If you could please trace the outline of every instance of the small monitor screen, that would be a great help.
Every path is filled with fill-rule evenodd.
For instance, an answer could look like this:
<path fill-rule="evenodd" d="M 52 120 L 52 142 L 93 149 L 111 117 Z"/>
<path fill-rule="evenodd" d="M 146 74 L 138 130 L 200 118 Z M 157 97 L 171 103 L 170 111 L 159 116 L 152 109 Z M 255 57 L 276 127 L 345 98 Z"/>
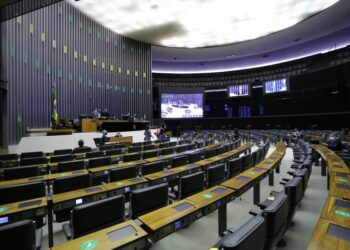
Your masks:
<path fill-rule="evenodd" d="M 8 221 L 8 217 L 1 217 L 0 220 L 0 224 L 8 223 L 9 219 Z"/>
<path fill-rule="evenodd" d="M 83 199 L 77 199 L 76 201 L 76 205 L 82 204 L 83 203 Z"/>
<path fill-rule="evenodd" d="M 164 118 L 203 118 L 203 94 L 201 93 L 182 94 L 178 93 L 161 93 L 161 117 Z"/>
<path fill-rule="evenodd" d="M 284 92 L 288 91 L 288 88 L 287 79 L 280 79 L 278 80 L 274 80 L 265 82 L 264 85 L 264 93 L 267 94 L 273 93 Z"/>
<path fill-rule="evenodd" d="M 228 97 L 235 97 L 248 96 L 250 95 L 249 86 L 248 84 L 244 84 L 242 85 L 233 85 L 228 87 Z"/>

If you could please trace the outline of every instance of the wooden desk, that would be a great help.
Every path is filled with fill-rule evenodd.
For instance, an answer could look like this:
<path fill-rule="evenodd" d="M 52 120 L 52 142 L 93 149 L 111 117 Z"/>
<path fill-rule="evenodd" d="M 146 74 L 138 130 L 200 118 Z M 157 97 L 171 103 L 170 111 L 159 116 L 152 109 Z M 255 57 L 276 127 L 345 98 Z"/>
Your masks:
<path fill-rule="evenodd" d="M 71 201 L 75 201 L 77 199 L 82 200 L 81 202 L 73 202 L 72 205 L 73 206 L 83 203 L 83 199 L 82 198 L 90 196 L 93 196 L 97 194 L 102 194 L 107 192 L 108 190 L 102 185 L 98 185 L 100 186 L 95 186 L 87 188 L 76 190 L 58 194 L 54 194 L 52 197 L 52 201 L 54 205 L 54 208 L 58 209 L 63 207 L 58 206 L 58 204 Z M 105 198 L 108 196 L 106 195 L 103 197 L 98 197 L 101 198 Z M 91 202 L 92 200 L 88 201 Z"/>
<path fill-rule="evenodd" d="M 10 223 L 21 220 L 28 219 L 32 219 L 32 218 L 45 215 L 47 211 L 47 202 L 46 197 L 42 197 L 40 198 L 32 199 L 8 204 L 0 205 L 0 225 L 6 223 Z"/>
<path fill-rule="evenodd" d="M 0 181 L 0 186 L 6 186 L 23 184 L 30 183 L 38 181 L 51 181 L 59 178 L 66 177 L 74 176 L 88 173 L 88 171 L 86 170 L 75 170 L 77 171 L 59 173 L 44 175 L 34 177 L 24 178 L 12 180 L 4 181 Z"/>
<path fill-rule="evenodd" d="M 217 209 L 218 209 L 218 234 L 223 237 L 223 233 L 227 228 L 227 208 L 226 204 L 234 199 L 235 195 L 235 190 L 230 189 L 223 186 L 215 186 L 211 188 L 191 196 L 185 199 L 187 201 L 195 205 L 197 209 L 201 208 L 201 216 L 207 215 Z"/>
<path fill-rule="evenodd" d="M 331 235 L 329 230 L 330 230 L 334 229 L 332 227 L 340 226 L 340 230 L 343 230 L 345 235 L 350 236 L 350 228 L 346 225 L 338 223 L 333 222 L 322 218 L 320 218 L 318 222 L 317 226 L 312 236 L 311 241 L 310 241 L 307 249 L 310 250 L 333 250 L 335 249 L 340 250 L 344 249 L 345 250 L 350 249 L 350 241 L 349 239 L 345 240 L 335 236 Z"/>
<path fill-rule="evenodd" d="M 329 196 L 322 211 L 321 216 L 323 218 L 336 223 L 343 224 L 350 228 L 350 201 L 339 198 L 333 196 Z"/>
<path fill-rule="evenodd" d="M 337 197 L 346 199 L 350 200 L 350 174 L 338 173 L 331 172 L 330 175 L 330 195 Z"/>
<path fill-rule="evenodd" d="M 108 196 L 114 196 L 122 194 L 129 193 L 134 190 L 144 188 L 148 186 L 148 180 L 142 177 L 135 177 L 137 178 L 133 178 L 119 181 L 103 184 L 103 187 L 108 191 Z"/>
<path fill-rule="evenodd" d="M 82 119 L 81 124 L 81 130 L 83 133 L 88 132 L 97 132 L 97 123 L 95 119 L 90 119 L 84 118 L 86 119 Z"/>
<path fill-rule="evenodd" d="M 107 228 L 67 242 L 61 245 L 53 247 L 52 250 L 71 250 L 92 249 L 96 250 L 98 249 L 102 250 L 121 249 L 145 249 L 147 245 L 147 233 L 139 226 L 138 226 L 134 221 L 130 220 Z M 109 235 L 109 234 L 114 232 L 117 233 L 119 232 L 122 236 L 117 239 L 113 241 Z M 96 246 L 93 248 L 87 248 L 88 244 Z"/>
<path fill-rule="evenodd" d="M 153 241 L 157 241 L 185 226 L 188 225 L 201 217 L 201 211 L 197 208 L 195 204 L 185 200 L 181 200 L 167 206 L 146 214 L 138 218 L 142 223 L 144 223 L 143 227 L 149 232 L 150 237 Z"/>

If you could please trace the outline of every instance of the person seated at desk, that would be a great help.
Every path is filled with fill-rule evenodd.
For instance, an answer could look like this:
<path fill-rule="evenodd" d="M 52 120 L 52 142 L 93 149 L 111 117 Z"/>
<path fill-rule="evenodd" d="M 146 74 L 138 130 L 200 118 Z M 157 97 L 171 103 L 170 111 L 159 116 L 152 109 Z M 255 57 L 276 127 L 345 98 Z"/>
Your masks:
<path fill-rule="evenodd" d="M 102 131 L 103 134 L 101 140 L 101 145 L 105 145 L 105 143 L 110 141 L 110 138 L 107 137 L 108 132 L 105 130 Z"/>
<path fill-rule="evenodd" d="M 92 116 L 94 119 L 98 119 L 102 116 L 101 115 L 97 108 L 96 107 L 92 114 Z"/>
<path fill-rule="evenodd" d="M 341 151 L 343 148 L 343 144 L 339 136 L 340 135 L 334 134 L 329 137 L 328 145 L 327 143 L 329 149 L 336 151 Z"/>
<path fill-rule="evenodd" d="M 73 153 L 77 153 L 86 152 L 91 150 L 91 148 L 87 146 L 84 146 L 84 142 L 81 138 L 78 142 L 78 147 L 77 147 L 73 149 Z"/>
<path fill-rule="evenodd" d="M 108 111 L 106 107 L 103 112 L 101 114 L 102 118 L 103 117 L 109 118 L 110 117 L 110 113 Z"/>

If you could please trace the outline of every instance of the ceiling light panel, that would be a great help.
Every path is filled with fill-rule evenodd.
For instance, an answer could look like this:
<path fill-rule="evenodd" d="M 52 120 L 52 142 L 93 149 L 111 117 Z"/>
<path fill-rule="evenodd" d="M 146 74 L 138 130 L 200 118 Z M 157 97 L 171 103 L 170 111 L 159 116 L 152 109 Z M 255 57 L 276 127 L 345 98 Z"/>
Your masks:
<path fill-rule="evenodd" d="M 271 0 L 267 1 L 257 0 L 143 0 L 84 0 L 80 1 L 66 0 L 72 5 L 104 26 L 122 35 L 156 45 L 171 47 L 182 47 L 193 48 L 231 44 L 257 38 L 292 26 L 310 16 L 321 11 L 338 2 L 338 0 Z"/>

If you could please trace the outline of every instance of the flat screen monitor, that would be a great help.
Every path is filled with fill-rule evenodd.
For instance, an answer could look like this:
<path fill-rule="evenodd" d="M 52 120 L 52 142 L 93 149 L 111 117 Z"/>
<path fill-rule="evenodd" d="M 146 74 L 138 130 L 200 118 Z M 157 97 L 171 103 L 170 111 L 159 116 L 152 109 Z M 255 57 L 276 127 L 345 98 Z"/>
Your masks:
<path fill-rule="evenodd" d="M 228 87 L 228 97 L 236 97 L 249 96 L 250 94 L 250 88 L 249 84 L 243 84 L 241 85 L 233 85 Z"/>
<path fill-rule="evenodd" d="M 192 93 L 188 94 L 180 93 L 161 93 L 161 117 L 164 118 L 203 118 L 203 93 Z"/>
<path fill-rule="evenodd" d="M 282 79 L 275 80 L 269 81 L 268 81 L 264 83 L 264 94 L 268 94 L 275 93 L 284 92 L 288 91 L 288 82 L 286 78 Z"/>

